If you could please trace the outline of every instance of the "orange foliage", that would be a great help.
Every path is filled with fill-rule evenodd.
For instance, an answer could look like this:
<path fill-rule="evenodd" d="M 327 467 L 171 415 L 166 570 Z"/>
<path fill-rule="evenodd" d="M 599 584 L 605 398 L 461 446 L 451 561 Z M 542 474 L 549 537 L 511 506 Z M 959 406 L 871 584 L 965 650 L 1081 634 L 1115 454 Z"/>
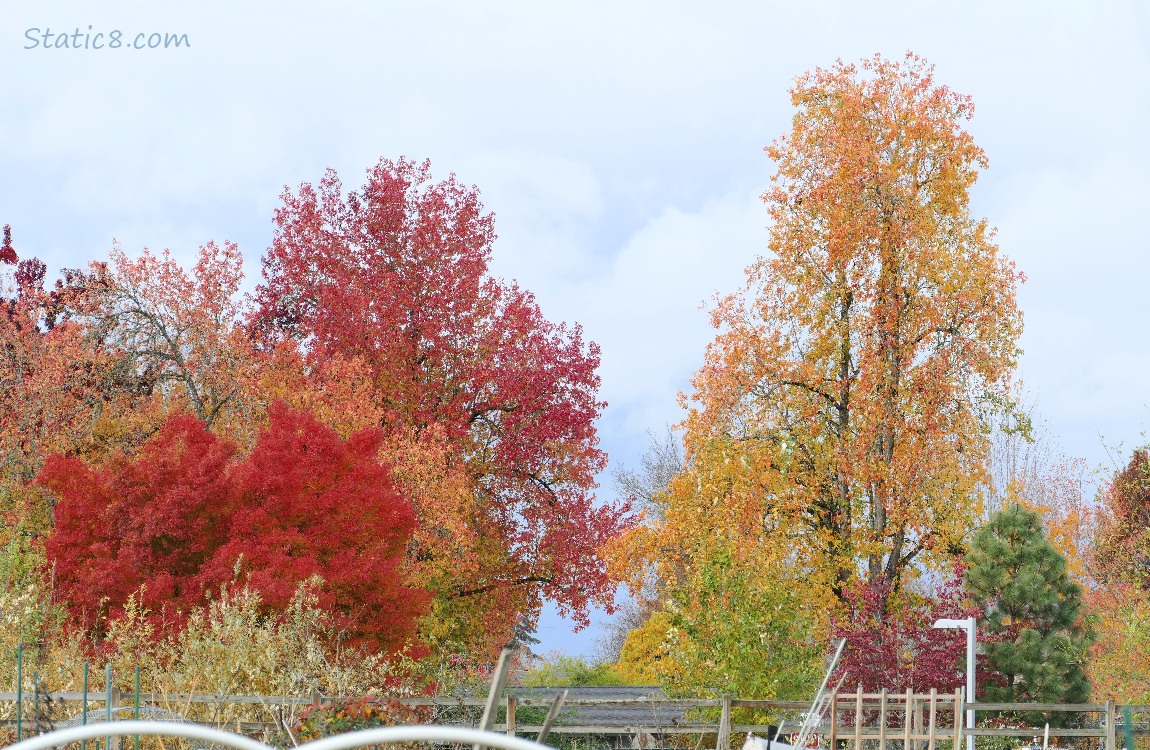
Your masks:
<path fill-rule="evenodd" d="M 668 489 L 665 519 L 633 534 L 613 558 L 639 582 L 651 565 L 670 589 L 691 579 L 699 561 L 719 553 L 765 570 L 778 560 L 807 582 L 808 601 L 829 605 L 858 575 L 895 593 L 914 564 L 947 566 L 978 516 L 977 490 L 985 475 L 988 441 L 981 427 L 984 416 L 1011 402 L 1011 381 L 1022 323 L 1015 290 L 1024 277 L 1000 254 L 986 221 L 971 216 L 969 192 L 987 158 L 960 124 L 973 114 L 972 100 L 935 82 L 931 66 L 912 54 L 899 63 L 875 57 L 856 66 L 843 63 L 802 75 L 791 93 L 796 110 L 791 131 L 766 149 L 779 167 L 764 198 L 772 219 L 768 254 L 750 264 L 744 289 L 718 300 L 711 319 L 718 332 L 694 378 L 685 425 L 686 470 Z"/>

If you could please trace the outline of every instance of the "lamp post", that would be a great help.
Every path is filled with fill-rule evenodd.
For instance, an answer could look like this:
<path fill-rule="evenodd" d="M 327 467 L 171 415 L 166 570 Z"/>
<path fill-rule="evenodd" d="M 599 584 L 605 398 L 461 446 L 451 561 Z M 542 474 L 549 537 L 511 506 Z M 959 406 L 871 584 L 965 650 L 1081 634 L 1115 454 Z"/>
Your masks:
<path fill-rule="evenodd" d="M 964 619 L 952 619 L 946 618 L 937 620 L 933 625 L 934 628 L 947 629 L 965 629 L 967 634 L 967 665 L 966 676 L 967 680 L 966 695 L 966 701 L 970 703 L 975 701 L 975 684 L 976 619 L 972 617 Z M 973 709 L 968 708 L 966 712 L 966 722 L 968 730 L 973 730 L 975 722 L 975 713 Z M 973 734 L 967 733 L 967 750 L 975 750 L 975 738 Z"/>

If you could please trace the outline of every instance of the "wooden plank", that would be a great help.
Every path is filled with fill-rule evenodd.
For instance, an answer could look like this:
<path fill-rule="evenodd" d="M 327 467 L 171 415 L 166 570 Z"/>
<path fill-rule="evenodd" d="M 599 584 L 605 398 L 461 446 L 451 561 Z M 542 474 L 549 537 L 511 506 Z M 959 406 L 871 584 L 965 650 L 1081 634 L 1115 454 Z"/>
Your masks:
<path fill-rule="evenodd" d="M 1112 699 L 1107 701 L 1106 705 L 1105 720 L 1105 750 L 1116 750 L 1116 718 L 1115 703 Z"/>
<path fill-rule="evenodd" d="M 493 673 L 488 695 L 484 705 L 484 711 L 478 728 L 488 732 L 494 724 L 496 716 L 495 706 L 497 705 L 505 687 L 506 679 L 511 660 L 511 649 L 502 649 Z"/>
<path fill-rule="evenodd" d="M 856 695 L 855 720 L 855 750 L 862 750 L 862 718 L 863 702 L 864 698 L 861 683 L 857 689 Z"/>
<path fill-rule="evenodd" d="M 937 720 L 938 700 L 937 689 L 932 688 L 930 696 L 929 713 L 928 746 L 927 750 L 936 750 L 936 740 Z"/>
<path fill-rule="evenodd" d="M 965 719 L 965 714 L 963 710 L 963 691 L 957 688 L 954 695 L 954 712 L 953 725 L 954 731 L 953 750 L 961 750 L 962 746 L 963 731 L 963 727 Z"/>
<path fill-rule="evenodd" d="M 716 750 L 730 750 L 730 736 L 731 732 L 730 728 L 731 718 L 731 700 L 729 695 L 723 695 L 721 713 L 716 742 Z M 1114 750 L 1110 748 L 1107 750 Z"/>
<path fill-rule="evenodd" d="M 1020 711 L 1104 713 L 1107 709 L 1106 704 L 1063 704 L 1041 703 L 1002 703 L 974 702 L 966 704 L 970 708 L 979 712 L 988 711 Z"/>
<path fill-rule="evenodd" d="M 887 750 L 886 745 L 887 704 L 887 691 L 884 689 L 881 694 L 879 722 L 879 727 L 880 731 L 879 738 L 879 750 Z"/>
<path fill-rule="evenodd" d="M 556 720 L 568 694 L 568 690 L 564 690 L 558 695 L 557 695 L 551 705 L 543 724 L 538 730 L 537 743 L 544 744 L 553 725 Z"/>
<path fill-rule="evenodd" d="M 904 699 L 904 731 L 903 750 L 911 750 L 911 741 L 913 721 L 913 709 L 914 699 L 911 689 L 907 688 Z"/>
<path fill-rule="evenodd" d="M 516 710 L 516 699 L 514 695 L 508 694 L 506 697 L 506 705 L 505 709 L 506 721 L 506 734 L 514 736 L 516 732 L 516 722 L 515 718 Z"/>
<path fill-rule="evenodd" d="M 496 718 L 497 706 L 504 689 L 511 660 L 511 649 L 503 648 L 496 664 L 484 709 L 478 728 L 483 731 L 492 731 Z M 474 745 L 474 750 L 483 750 L 484 746 L 478 743 Z"/>
<path fill-rule="evenodd" d="M 305 696 L 265 695 L 230 695 L 163 693 L 142 693 L 140 699 L 142 703 L 164 703 L 282 705 L 311 705 L 313 698 Z M 568 705 L 594 705 L 691 707 L 721 707 L 722 701 L 717 699 L 589 698 L 568 699 Z M 974 703 L 971 707 L 980 710 L 1001 710 L 1103 712 L 1106 706 L 1100 704 L 1004 704 Z M 485 699 L 477 698 L 392 696 L 380 698 L 418 707 L 439 706 L 479 707 L 486 705 Z M 803 710 L 810 708 L 808 702 L 795 701 L 755 700 L 731 698 L 732 708 L 798 709 Z M 62 691 L 44 694 L 54 701 L 81 702 L 85 694 L 81 692 Z M 517 705 L 547 706 L 552 698 L 539 698 L 517 695 Z M 105 692 L 88 691 L 88 702 L 102 704 L 106 696 Z M 882 694 L 863 693 L 864 703 L 879 703 Z M 1150 712 L 1150 705 L 1119 706 L 1138 712 Z M 16 701 L 16 692 L 0 692 L 0 701 Z M 948 705 L 954 700 L 949 696 L 939 696 L 940 703 Z M 923 700 L 928 694 L 914 694 Z"/>
<path fill-rule="evenodd" d="M 732 698 L 731 702 L 732 708 L 786 709 L 784 710 L 809 710 L 810 706 L 810 702 L 792 701 L 764 700 L 736 699 Z M 710 701 L 700 705 L 721 706 L 721 701 Z"/>
<path fill-rule="evenodd" d="M 837 741 L 837 732 L 838 726 L 837 722 L 838 714 L 838 694 L 836 689 L 831 695 L 829 703 L 830 713 L 829 719 L 830 723 L 829 732 L 829 740 L 828 745 L 831 750 L 835 750 Z"/>
<path fill-rule="evenodd" d="M 980 737 L 1027 737 L 1032 738 L 1043 731 L 1040 727 L 1027 727 L 1025 728 L 1000 728 L 996 729 L 982 728 L 977 729 L 970 733 Z M 1050 737 L 1088 737 L 1105 738 L 1106 730 L 1101 728 L 1093 729 L 1084 729 L 1050 728 Z"/>

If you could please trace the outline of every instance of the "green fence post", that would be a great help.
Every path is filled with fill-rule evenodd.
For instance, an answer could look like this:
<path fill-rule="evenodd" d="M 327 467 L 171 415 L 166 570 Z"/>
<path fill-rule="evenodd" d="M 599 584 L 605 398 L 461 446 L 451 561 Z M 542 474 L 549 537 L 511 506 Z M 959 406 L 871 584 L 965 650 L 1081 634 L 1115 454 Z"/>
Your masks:
<path fill-rule="evenodd" d="M 140 717 L 140 667 L 136 664 L 134 678 L 134 689 L 135 693 L 134 700 L 134 719 L 138 721 Z M 135 750 L 139 750 L 140 740 L 139 734 L 134 737 L 134 746 Z"/>
<path fill-rule="evenodd" d="M 83 683 L 82 712 L 81 721 L 83 726 L 87 724 L 88 702 L 89 680 L 89 663 L 86 659 L 83 664 Z M 82 740 L 81 745 L 81 750 L 86 750 L 86 740 Z"/>
<path fill-rule="evenodd" d="M 1123 718 L 1123 722 L 1125 745 L 1126 750 L 1134 750 L 1132 712 L 1129 706 L 1122 708 Z"/>
<path fill-rule="evenodd" d="M 113 697 L 112 666 L 110 662 L 106 666 L 106 721 L 111 723 L 113 715 Z M 112 750 L 112 736 L 108 735 L 106 739 L 106 750 Z"/>
<path fill-rule="evenodd" d="M 22 740 L 22 667 L 24 643 L 19 643 L 17 650 L 17 680 L 16 691 L 17 697 L 16 702 L 17 743 Z"/>

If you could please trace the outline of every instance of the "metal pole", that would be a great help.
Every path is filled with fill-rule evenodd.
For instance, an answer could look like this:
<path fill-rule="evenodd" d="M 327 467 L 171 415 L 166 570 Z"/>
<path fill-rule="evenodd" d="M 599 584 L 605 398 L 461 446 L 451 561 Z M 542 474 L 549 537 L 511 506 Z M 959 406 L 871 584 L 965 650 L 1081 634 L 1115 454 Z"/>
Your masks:
<path fill-rule="evenodd" d="M 134 699 L 134 719 L 138 721 L 140 717 L 140 668 L 138 664 L 135 668 L 134 683 L 134 688 L 135 692 Z M 139 750 L 140 740 L 140 736 L 135 734 L 134 741 L 134 750 Z"/>
<path fill-rule="evenodd" d="M 111 723 L 113 715 L 113 695 L 112 672 L 112 666 L 110 662 L 106 666 L 106 722 Z M 107 739 L 106 750 L 112 750 L 112 736 L 108 734 Z"/>
<path fill-rule="evenodd" d="M 966 619 L 967 641 L 967 700 L 968 704 L 976 701 L 976 678 L 975 674 L 976 662 L 976 619 L 971 617 Z M 975 724 L 975 711 L 968 707 L 967 714 L 967 720 L 968 728 L 972 731 L 967 736 L 967 750 L 975 750 L 975 738 L 973 731 Z"/>
<path fill-rule="evenodd" d="M 89 663 L 86 659 L 83 664 L 83 686 L 82 709 L 81 724 L 86 726 L 87 722 L 88 702 L 89 680 Z M 86 738 L 81 743 L 81 750 L 87 750 L 86 745 Z"/>
<path fill-rule="evenodd" d="M 21 741 L 22 737 L 22 666 L 24 643 L 19 643 L 17 650 L 17 683 L 16 687 L 17 699 L 16 711 L 17 733 L 17 742 Z"/>

